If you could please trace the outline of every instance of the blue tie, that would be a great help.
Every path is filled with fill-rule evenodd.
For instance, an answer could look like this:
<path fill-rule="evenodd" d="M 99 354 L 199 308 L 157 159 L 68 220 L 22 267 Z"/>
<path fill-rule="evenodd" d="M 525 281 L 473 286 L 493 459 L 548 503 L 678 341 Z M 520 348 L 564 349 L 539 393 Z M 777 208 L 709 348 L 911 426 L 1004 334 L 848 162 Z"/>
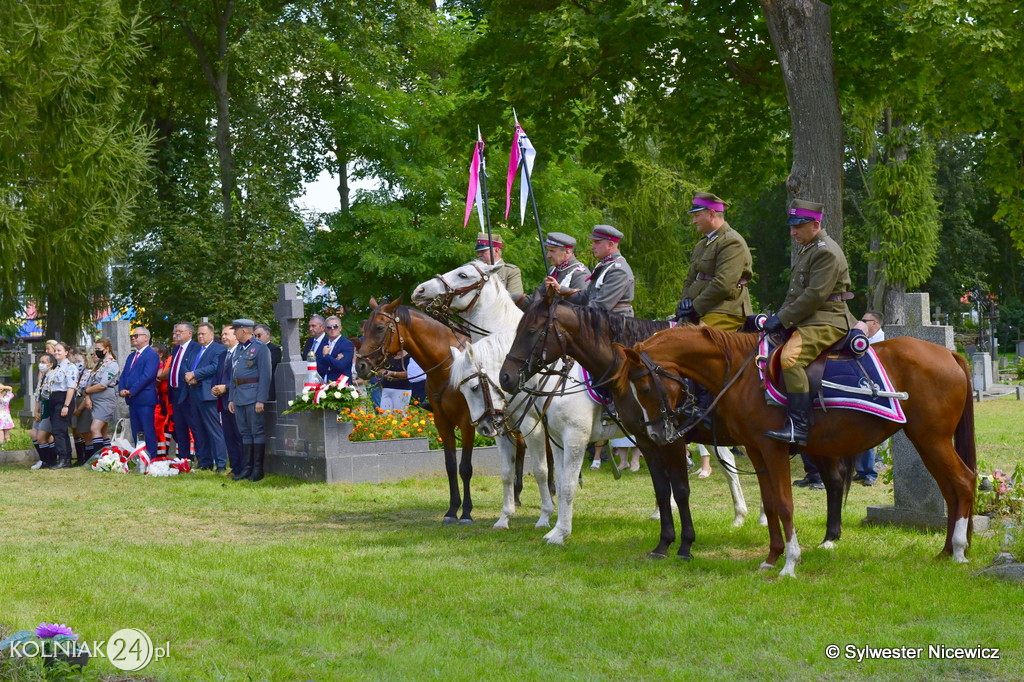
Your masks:
<path fill-rule="evenodd" d="M 191 369 L 194 372 L 206 348 L 205 346 L 201 346 L 200 351 L 195 360 Z"/>

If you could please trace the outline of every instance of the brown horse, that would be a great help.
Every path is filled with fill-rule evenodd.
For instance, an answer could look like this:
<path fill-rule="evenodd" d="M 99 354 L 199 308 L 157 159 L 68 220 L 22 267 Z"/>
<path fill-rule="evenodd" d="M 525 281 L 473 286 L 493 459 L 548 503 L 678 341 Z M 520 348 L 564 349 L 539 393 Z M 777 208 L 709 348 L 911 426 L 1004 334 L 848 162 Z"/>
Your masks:
<path fill-rule="evenodd" d="M 450 351 L 453 346 L 461 347 L 468 339 L 420 312 L 401 305 L 401 300 L 376 307 L 362 327 L 364 336 L 357 357 L 356 366 L 358 375 L 365 380 L 384 367 L 403 348 L 427 373 L 426 391 L 444 451 L 445 466 L 450 488 L 450 505 L 443 518 L 444 524 L 472 524 L 472 502 L 470 484 L 473 472 L 472 459 L 475 431 L 468 407 L 462 394 L 449 386 L 449 371 L 452 361 Z M 520 438 L 515 444 L 515 499 L 512 506 L 518 503 L 518 493 L 522 486 L 522 469 L 525 445 Z M 460 430 L 462 441 L 461 459 L 457 461 L 455 427 Z M 461 477 L 464 495 L 460 497 L 459 477 Z M 456 516 L 462 507 L 461 517 Z"/>
<path fill-rule="evenodd" d="M 792 576 L 801 551 L 793 527 L 793 508 L 788 444 L 765 437 L 764 432 L 781 427 L 787 415 L 783 408 L 767 406 L 756 365 L 748 361 L 756 351 L 759 334 L 730 333 L 702 326 L 666 330 L 631 348 L 620 348 L 626 359 L 615 379 L 619 391 L 631 390 L 645 410 L 648 435 L 657 440 L 667 438 L 665 418 L 647 419 L 646 415 L 670 414 L 685 391 L 679 377 L 690 378 L 718 395 L 724 430 L 744 445 L 756 470 L 769 524 L 770 550 L 762 568 L 771 568 L 784 551 L 787 559 L 781 574 Z M 907 420 L 903 425 L 848 408 L 817 411 L 804 453 L 824 457 L 844 457 L 871 448 L 902 428 L 939 486 L 948 506 L 948 525 L 943 554 L 963 563 L 972 531 L 975 473 L 975 453 L 971 377 L 965 359 L 943 347 L 906 336 L 872 345 L 897 390 L 909 392 L 909 399 L 900 402 Z"/>

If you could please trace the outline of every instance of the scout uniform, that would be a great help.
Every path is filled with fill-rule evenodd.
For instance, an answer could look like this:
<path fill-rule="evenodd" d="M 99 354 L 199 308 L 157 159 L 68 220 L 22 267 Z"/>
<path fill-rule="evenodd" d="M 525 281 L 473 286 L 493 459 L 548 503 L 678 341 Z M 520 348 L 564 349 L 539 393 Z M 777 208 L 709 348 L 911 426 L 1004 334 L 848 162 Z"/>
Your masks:
<path fill-rule="evenodd" d="M 588 279 L 591 274 L 590 270 L 576 259 L 575 255 L 570 253 L 569 259 L 563 264 L 549 267 L 547 275 L 555 278 L 561 287 L 580 290 L 585 289 L 588 285 Z M 576 239 L 566 234 L 558 232 L 551 232 L 545 237 L 544 245 L 565 248 L 571 251 L 576 247 Z"/>
<path fill-rule="evenodd" d="M 735 331 L 742 327 L 747 317 L 753 314 L 747 284 L 752 278 L 752 257 L 744 238 L 723 221 L 722 226 L 701 238 L 694 247 L 688 271 L 683 286 L 679 311 L 690 307 L 705 325 L 728 331 Z M 702 192 L 696 192 L 690 213 L 707 210 L 723 212 L 727 204 L 715 195 Z"/>
<path fill-rule="evenodd" d="M 257 481 L 263 478 L 266 437 L 264 427 L 264 414 L 255 412 L 256 403 L 266 403 L 269 399 L 271 375 L 271 358 L 269 348 L 261 341 L 252 336 L 247 343 L 238 345 L 233 358 L 232 380 L 228 387 L 229 402 L 233 405 L 236 424 L 240 433 L 247 463 L 244 469 L 235 476 L 235 480 L 247 479 Z M 232 325 L 235 329 L 244 328 L 252 329 L 256 324 L 250 319 L 236 319 Z"/>
<path fill-rule="evenodd" d="M 765 331 L 775 332 L 785 328 L 794 331 L 781 350 L 781 364 L 788 397 L 790 424 L 778 431 L 769 431 L 766 435 L 784 441 L 806 444 L 806 433 L 810 423 L 811 399 L 805 368 L 824 350 L 844 337 L 856 322 L 845 302 L 853 297 L 847 260 L 840 247 L 822 230 L 797 252 L 787 295 L 782 307 L 765 325 Z M 789 207 L 788 226 L 822 220 L 824 205 L 795 199 Z"/>
<path fill-rule="evenodd" d="M 567 296 L 566 300 L 576 304 L 599 308 L 629 317 L 634 315 L 631 303 L 634 297 L 634 278 L 631 268 L 620 252 L 616 251 L 599 262 L 591 273 L 586 290 Z M 613 227 L 605 225 L 596 225 L 589 236 L 590 240 L 608 240 L 618 244 L 624 236 L 622 232 Z"/>
<path fill-rule="evenodd" d="M 501 269 L 494 274 L 503 284 L 508 292 L 512 294 L 523 294 L 522 278 L 520 269 L 516 266 L 499 259 L 493 264 L 501 265 Z M 483 251 L 487 251 L 492 247 L 496 249 L 504 248 L 501 236 L 496 234 L 489 241 L 487 233 L 482 232 L 478 234 L 475 250 L 478 254 Z"/>

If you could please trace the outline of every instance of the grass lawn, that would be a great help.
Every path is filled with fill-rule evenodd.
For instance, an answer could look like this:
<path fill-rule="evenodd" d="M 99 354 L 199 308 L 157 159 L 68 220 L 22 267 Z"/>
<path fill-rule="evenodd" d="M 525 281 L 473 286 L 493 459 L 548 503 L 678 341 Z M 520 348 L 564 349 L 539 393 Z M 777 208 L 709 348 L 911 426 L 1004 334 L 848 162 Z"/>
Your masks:
<path fill-rule="evenodd" d="M 853 487 L 844 511 L 844 536 L 834 552 L 815 548 L 824 534 L 824 492 L 796 489 L 796 522 L 804 554 L 795 580 L 756 570 L 767 551 L 767 533 L 752 514 L 743 528 L 731 528 L 731 503 L 721 474 L 693 483 L 692 504 L 697 535 L 692 562 L 646 559 L 657 540 L 657 522 L 647 521 L 654 500 L 646 470 L 615 482 L 608 468 L 584 474 L 586 483 L 577 499 L 574 532 L 564 548 L 545 545 L 534 525 L 540 506 L 531 478 L 509 532 L 490 529 L 500 510 L 500 481 L 493 476 L 474 479 L 475 526 L 442 526 L 439 522 L 448 499 L 438 454 L 438 478 L 383 485 L 315 485 L 272 476 L 260 484 L 234 483 L 205 472 L 168 479 L 68 471 L 0 470 L 1 621 L 7 632 L 31 628 L 42 621 L 68 623 L 86 640 L 103 640 L 122 628 L 142 628 L 158 645 L 170 641 L 170 655 L 137 673 L 159 680 L 519 679 L 1023 679 L 1022 587 L 972 576 L 999 551 L 999 536 L 975 536 L 967 566 L 932 559 L 944 543 L 942 534 L 860 526 L 867 505 L 892 502 L 892 486 Z M 1024 405 L 1010 399 L 977 406 L 980 458 L 1011 470 L 1024 442 Z M 845 646 L 923 647 L 922 660 L 846 660 Z M 999 647 L 1001 661 L 928 659 L 928 647 Z M 108 660 L 98 659 L 85 668 L 91 677 L 122 675 Z M 35 679 L 4 661 L 0 661 L 1 679 Z M 743 477 L 751 509 L 759 502 L 753 476 Z M 826 657 L 827 645 L 843 649 L 839 661 Z"/>

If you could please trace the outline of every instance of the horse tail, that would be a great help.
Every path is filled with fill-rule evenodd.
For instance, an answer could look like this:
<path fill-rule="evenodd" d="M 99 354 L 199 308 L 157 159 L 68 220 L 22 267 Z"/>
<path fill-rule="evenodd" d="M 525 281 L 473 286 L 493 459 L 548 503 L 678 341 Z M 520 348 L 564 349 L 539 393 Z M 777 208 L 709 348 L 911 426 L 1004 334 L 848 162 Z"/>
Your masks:
<path fill-rule="evenodd" d="M 858 467 L 862 452 L 837 459 L 837 469 L 841 477 L 843 488 L 843 493 L 844 505 L 848 500 L 848 495 L 852 485 L 853 477 Z"/>
<path fill-rule="evenodd" d="M 953 356 L 963 371 L 967 382 L 964 407 L 954 435 L 954 446 L 958 455 L 963 462 L 972 472 L 977 473 L 976 443 L 975 439 L 974 406 L 973 393 L 971 389 L 972 383 L 972 375 L 965 359 L 960 354 L 953 352 Z"/>

